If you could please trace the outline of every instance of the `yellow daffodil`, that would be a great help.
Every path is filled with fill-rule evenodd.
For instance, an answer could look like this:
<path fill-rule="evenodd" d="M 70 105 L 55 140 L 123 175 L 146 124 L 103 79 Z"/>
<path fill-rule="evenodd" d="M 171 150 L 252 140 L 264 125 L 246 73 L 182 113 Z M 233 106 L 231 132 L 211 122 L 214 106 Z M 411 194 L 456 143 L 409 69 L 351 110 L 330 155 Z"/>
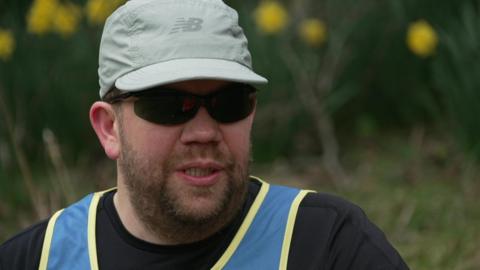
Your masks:
<path fill-rule="evenodd" d="M 311 46 L 315 47 L 319 46 L 325 42 L 327 33 L 326 27 L 324 22 L 318 19 L 307 19 L 302 21 L 299 27 L 300 36 L 305 43 Z"/>
<path fill-rule="evenodd" d="M 41 35 L 49 32 L 52 28 L 52 19 L 51 19 L 54 15 L 56 11 L 58 4 L 58 0 L 34 0 L 34 1 L 28 13 L 27 18 L 27 25 L 28 31 L 32 33 Z"/>
<path fill-rule="evenodd" d="M 428 57 L 434 53 L 438 43 L 438 39 L 437 35 L 435 31 L 429 23 L 424 20 L 420 20 L 410 24 L 407 35 L 407 44 L 410 50 L 417 55 L 421 57 Z"/>
<path fill-rule="evenodd" d="M 86 12 L 89 23 L 94 24 L 103 24 L 107 17 L 119 6 L 125 2 L 125 0 L 88 0 L 86 7 Z"/>
<path fill-rule="evenodd" d="M 15 41 L 11 32 L 11 31 L 0 29 L 0 59 L 4 60 L 4 61 L 8 60 L 11 56 L 14 50 L 15 46 Z"/>
<path fill-rule="evenodd" d="M 58 5 L 53 18 L 53 30 L 58 33 L 65 37 L 73 34 L 77 28 L 81 15 L 81 9 L 77 6 L 71 3 L 66 4 Z"/>
<path fill-rule="evenodd" d="M 283 30 L 287 24 L 288 18 L 288 14 L 284 7 L 280 3 L 276 1 L 264 1 L 254 10 L 254 17 L 258 28 L 263 32 L 269 34 L 273 34 Z"/>
<path fill-rule="evenodd" d="M 41 35 L 50 32 L 56 32 L 64 36 L 68 36 L 74 33 L 80 21 L 81 15 L 81 9 L 77 6 L 71 3 L 61 3 L 57 0 L 34 0 L 34 1 L 27 16 L 28 31 L 35 34 Z"/>

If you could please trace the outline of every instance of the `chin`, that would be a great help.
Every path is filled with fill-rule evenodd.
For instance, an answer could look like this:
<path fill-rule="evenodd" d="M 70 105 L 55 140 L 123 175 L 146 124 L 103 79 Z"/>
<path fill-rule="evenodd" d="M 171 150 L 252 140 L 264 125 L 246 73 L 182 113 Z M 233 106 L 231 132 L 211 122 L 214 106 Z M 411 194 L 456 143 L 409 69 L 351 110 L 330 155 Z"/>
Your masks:
<path fill-rule="evenodd" d="M 229 215 L 228 211 L 232 208 L 231 204 L 237 204 L 238 202 L 234 197 L 228 187 L 222 186 L 223 187 L 196 188 L 190 188 L 181 192 L 177 193 L 176 203 L 172 206 L 176 209 L 172 209 L 176 218 L 177 218 L 183 221 L 198 222 L 207 222 L 221 218 L 225 218 L 225 215 Z"/>

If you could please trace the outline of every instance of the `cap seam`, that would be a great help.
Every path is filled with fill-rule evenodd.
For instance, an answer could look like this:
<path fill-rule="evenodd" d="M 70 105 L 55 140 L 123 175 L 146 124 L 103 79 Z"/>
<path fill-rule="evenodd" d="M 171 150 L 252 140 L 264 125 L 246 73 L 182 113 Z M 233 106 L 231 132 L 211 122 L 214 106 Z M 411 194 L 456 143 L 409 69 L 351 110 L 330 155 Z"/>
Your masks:
<path fill-rule="evenodd" d="M 138 17 L 136 10 L 132 10 L 132 11 L 128 13 L 124 20 L 124 24 L 127 26 L 128 32 L 127 30 L 128 42 L 128 47 L 127 51 L 132 54 L 132 62 L 135 67 L 139 67 L 140 65 L 138 58 L 138 46 L 136 45 L 134 37 L 138 32 L 138 27 L 135 23 L 135 21 Z"/>
<path fill-rule="evenodd" d="M 148 67 L 154 65 L 162 63 L 164 63 L 176 60 L 189 59 L 202 59 L 219 60 L 231 62 L 234 62 L 250 70 L 252 69 L 248 66 L 234 59 L 228 59 L 216 57 L 215 58 L 211 57 L 178 57 L 176 58 L 171 58 L 167 60 L 155 62 L 141 67 L 138 67 L 128 72 L 123 74 L 122 76 L 135 71 L 139 69 Z M 182 69 L 186 68 L 184 67 L 180 68 Z"/>
<path fill-rule="evenodd" d="M 183 71 L 190 70 L 190 69 L 183 67 L 181 68 L 172 68 L 168 70 L 172 73 L 176 73 L 178 71 Z M 211 70 L 230 71 L 231 71 L 231 69 L 227 69 L 220 67 L 211 67 L 210 65 L 209 69 Z M 241 79 L 246 79 L 254 75 L 259 77 L 262 78 L 262 77 L 252 71 L 252 74 L 247 75 L 243 78 L 238 78 Z M 123 81 L 122 84 L 132 86 L 130 85 L 135 85 L 135 83 L 130 83 Z M 238 64 L 238 62 L 229 60 L 224 60 L 226 61 L 233 62 Z M 198 77 L 203 77 L 203 75 L 198 75 Z M 184 58 L 187 59 L 193 59 L 191 58 Z M 242 65 L 244 67 L 249 70 L 248 68 Z M 203 59 L 201 58 L 195 58 L 198 59 Z M 128 73 L 135 72 L 133 71 L 132 71 Z M 224 59 L 219 59 L 222 60 Z M 154 65 L 156 64 L 151 64 Z M 141 67 L 144 68 L 146 67 Z M 191 69 L 194 70 L 196 69 Z"/>

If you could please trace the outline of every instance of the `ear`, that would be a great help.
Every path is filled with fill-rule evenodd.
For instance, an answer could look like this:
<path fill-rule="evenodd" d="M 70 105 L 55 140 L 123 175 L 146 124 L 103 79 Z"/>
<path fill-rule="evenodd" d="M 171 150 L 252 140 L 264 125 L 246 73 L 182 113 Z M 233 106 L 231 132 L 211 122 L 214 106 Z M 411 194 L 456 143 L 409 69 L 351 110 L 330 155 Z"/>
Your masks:
<path fill-rule="evenodd" d="M 118 123 L 119 119 L 117 118 L 112 106 L 113 105 L 100 101 L 96 101 L 91 107 L 89 116 L 91 124 L 100 142 L 103 147 L 106 154 L 110 159 L 117 159 L 120 153 L 120 144 L 118 128 Z"/>

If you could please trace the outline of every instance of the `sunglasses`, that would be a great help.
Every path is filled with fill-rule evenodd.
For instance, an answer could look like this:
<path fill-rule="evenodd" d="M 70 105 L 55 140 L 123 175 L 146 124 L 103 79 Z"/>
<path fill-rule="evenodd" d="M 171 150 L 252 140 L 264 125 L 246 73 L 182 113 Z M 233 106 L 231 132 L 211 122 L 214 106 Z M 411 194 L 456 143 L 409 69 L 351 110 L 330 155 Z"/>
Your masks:
<path fill-rule="evenodd" d="M 124 93 L 105 100 L 106 102 L 115 103 L 131 97 L 135 97 L 134 104 L 134 111 L 137 116 L 147 121 L 158 124 L 165 125 L 176 125 L 188 122 L 195 116 L 201 106 L 205 107 L 211 117 L 220 123 L 233 123 L 242 120 L 252 113 L 255 106 L 256 94 L 256 89 L 248 84 L 238 83 L 233 83 L 223 87 L 212 93 L 205 95 L 197 95 L 161 86 L 155 87 L 144 91 Z"/>

